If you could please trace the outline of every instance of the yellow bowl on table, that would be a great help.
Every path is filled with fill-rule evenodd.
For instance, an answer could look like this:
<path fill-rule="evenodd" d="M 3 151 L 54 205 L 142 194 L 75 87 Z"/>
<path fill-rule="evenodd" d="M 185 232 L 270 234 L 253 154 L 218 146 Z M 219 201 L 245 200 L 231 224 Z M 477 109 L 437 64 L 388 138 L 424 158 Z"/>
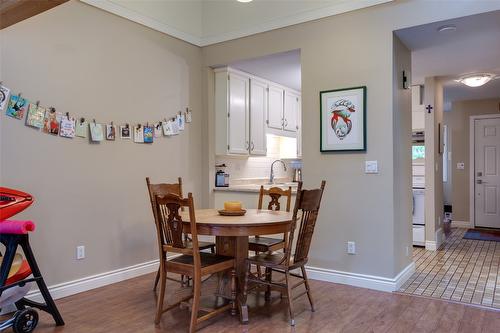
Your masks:
<path fill-rule="evenodd" d="M 226 201 L 228 202 L 224 202 L 224 209 L 218 211 L 220 215 L 227 216 L 240 216 L 245 214 L 246 210 L 242 209 L 242 205 L 241 202 L 237 201 Z"/>

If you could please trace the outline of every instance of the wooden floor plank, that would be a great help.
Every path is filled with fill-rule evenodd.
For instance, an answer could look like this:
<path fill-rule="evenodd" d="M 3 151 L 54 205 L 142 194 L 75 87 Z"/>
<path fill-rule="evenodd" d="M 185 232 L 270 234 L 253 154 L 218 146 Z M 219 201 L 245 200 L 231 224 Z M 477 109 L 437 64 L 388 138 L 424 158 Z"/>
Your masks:
<path fill-rule="evenodd" d="M 499 326 L 500 312 L 459 304 L 419 297 L 377 291 L 313 280 L 311 284 L 316 305 L 316 312 L 311 312 L 306 296 L 294 301 L 296 316 L 296 328 L 289 327 L 289 319 L 285 299 L 281 299 L 279 293 L 273 291 L 272 302 L 266 304 L 263 293 L 249 295 L 250 312 L 250 323 L 242 326 L 236 317 L 232 317 L 227 313 L 208 321 L 201 326 L 199 332 L 231 333 L 230 332 L 286 333 L 377 332 L 494 332 Z M 153 333 L 166 332 L 171 333 L 186 332 L 189 322 L 189 310 L 177 308 L 165 313 L 158 328 L 154 324 L 155 295 L 151 290 L 154 273 L 62 299 L 56 301 L 67 324 L 66 326 L 56 328 L 47 314 L 41 314 L 41 322 L 35 333 Z M 180 288 L 176 282 L 168 282 L 167 289 L 170 293 Z M 206 297 L 213 289 L 209 281 L 203 288 L 203 293 Z M 211 300 L 206 298 L 205 303 L 210 304 Z M 170 301 L 173 296 L 166 298 Z"/>

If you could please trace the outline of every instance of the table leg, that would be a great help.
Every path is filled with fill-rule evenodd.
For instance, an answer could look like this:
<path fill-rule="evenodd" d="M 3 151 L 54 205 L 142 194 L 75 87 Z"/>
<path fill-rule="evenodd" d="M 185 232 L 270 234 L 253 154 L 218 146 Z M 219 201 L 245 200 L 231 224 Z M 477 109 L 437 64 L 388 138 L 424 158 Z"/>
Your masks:
<path fill-rule="evenodd" d="M 218 236 L 216 239 L 216 245 L 217 253 L 223 255 L 234 256 L 236 263 L 237 289 L 237 301 L 242 323 L 248 322 L 248 309 L 246 305 L 242 305 L 243 290 L 246 271 L 245 259 L 248 258 L 248 236 Z"/>

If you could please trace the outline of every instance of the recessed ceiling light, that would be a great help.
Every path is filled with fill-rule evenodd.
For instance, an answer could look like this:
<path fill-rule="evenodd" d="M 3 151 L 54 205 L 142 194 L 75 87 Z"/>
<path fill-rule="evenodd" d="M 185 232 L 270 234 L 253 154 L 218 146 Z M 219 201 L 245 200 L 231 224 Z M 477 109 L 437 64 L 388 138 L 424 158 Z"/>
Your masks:
<path fill-rule="evenodd" d="M 478 87 L 483 85 L 487 83 L 496 77 L 492 74 L 485 73 L 481 73 L 479 74 L 473 74 L 461 77 L 460 79 L 456 80 L 456 81 L 464 84 L 470 87 Z"/>
<path fill-rule="evenodd" d="M 457 29 L 455 25 L 443 25 L 438 28 L 437 31 L 441 33 L 449 32 L 453 32 L 457 30 Z"/>
<path fill-rule="evenodd" d="M 236 0 L 239 2 L 243 3 L 247 3 L 252 1 L 254 0 Z"/>

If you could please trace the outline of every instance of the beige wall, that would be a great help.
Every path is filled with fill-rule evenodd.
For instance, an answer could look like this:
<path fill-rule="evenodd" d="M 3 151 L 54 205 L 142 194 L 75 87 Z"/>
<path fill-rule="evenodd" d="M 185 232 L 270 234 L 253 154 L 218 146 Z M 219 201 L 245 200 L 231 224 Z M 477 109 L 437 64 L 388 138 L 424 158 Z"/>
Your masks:
<path fill-rule="evenodd" d="M 327 180 L 327 187 L 310 255 L 310 264 L 324 268 L 389 277 L 394 277 L 411 259 L 398 260 L 400 250 L 410 245 L 407 234 L 410 227 L 409 221 L 401 221 L 395 214 L 394 187 L 400 188 L 400 177 L 395 175 L 395 154 L 393 146 L 400 143 L 392 125 L 397 126 L 401 121 L 394 123 L 393 90 L 393 30 L 405 27 L 471 14 L 492 5 L 492 2 L 475 2 L 472 8 L 472 3 L 400 1 L 395 3 L 374 7 L 218 44 L 202 48 L 206 66 L 226 64 L 239 60 L 300 48 L 302 73 L 303 173 L 306 187 L 318 186 L 323 178 Z M 368 149 L 366 153 L 323 154 L 319 153 L 319 91 L 351 86 L 367 85 L 367 141 Z M 214 154 L 213 145 L 213 109 L 208 92 L 206 96 L 209 125 L 209 138 L 212 142 L 206 142 L 207 160 L 211 159 Z M 378 160 L 380 172 L 377 176 L 363 174 L 365 160 Z M 358 255 L 347 255 L 345 243 L 349 240 L 356 241 Z M 212 78 L 208 70 L 206 85 L 207 91 L 213 88 Z M 396 224 L 402 223 L 402 230 L 395 232 Z M 402 198 L 405 206 L 409 204 L 409 196 Z"/>
<path fill-rule="evenodd" d="M 424 105 L 432 105 L 433 109 L 430 113 L 425 111 L 425 210 L 425 238 L 426 242 L 435 242 L 436 249 L 441 243 L 442 229 L 441 228 L 444 211 L 443 206 L 443 183 L 442 179 L 443 170 L 442 155 L 439 151 L 439 125 L 443 126 L 443 83 L 440 78 L 430 77 L 425 79 L 424 90 Z"/>
<path fill-rule="evenodd" d="M 71 140 L 40 133 L 29 128 L 21 121 L 6 117 L 3 112 L 0 118 L 1 140 L 1 185 L 25 190 L 36 197 L 35 204 L 17 217 L 36 220 L 38 228 L 31 238 L 40 264 L 49 284 L 59 283 L 140 263 L 157 258 L 156 239 L 144 178 L 150 175 L 154 181 L 174 181 L 178 175 L 184 178 L 185 192 L 193 191 L 197 205 L 201 206 L 202 183 L 200 166 L 202 162 L 201 67 L 201 49 L 76 1 L 72 1 L 54 9 L 10 27 L 1 31 L 1 80 L 9 87 L 27 97 L 62 111 L 104 122 L 151 122 L 173 114 L 181 107 L 190 106 L 193 111 L 193 122 L 182 135 L 171 138 L 163 138 L 152 145 L 137 144 L 127 141 L 105 142 L 90 145 L 87 140 L 78 138 Z M 87 259 L 75 261 L 75 249 L 76 245 L 85 245 Z"/>
<path fill-rule="evenodd" d="M 143 262 L 157 257 L 154 234 L 144 181 L 147 174 L 155 180 L 172 179 L 178 175 L 184 176 L 187 191 L 194 191 L 198 206 L 214 204 L 210 189 L 213 183 L 214 147 L 213 78 L 208 66 L 300 48 L 302 65 L 303 152 L 305 187 L 318 186 L 323 178 L 328 182 L 322 209 L 311 253 L 311 266 L 393 278 L 411 259 L 399 251 L 410 245 L 408 237 L 410 224 L 400 220 L 407 210 L 394 207 L 396 190 L 407 186 L 395 168 L 406 163 L 395 147 L 403 137 L 395 129 L 398 125 L 408 126 L 405 115 L 398 119 L 394 87 L 393 30 L 411 26 L 500 8 L 500 3 L 489 1 L 459 2 L 431 2 L 401 1 L 268 32 L 204 48 L 202 54 L 199 48 L 75 1 L 71 1 L 52 10 L 1 31 L 1 79 L 15 91 L 64 111 L 104 121 L 153 121 L 189 103 L 194 113 L 194 122 L 183 135 L 147 146 L 121 141 L 91 145 L 81 139 L 67 140 L 42 134 L 25 127 L 22 122 L 0 115 L 0 175 L 2 185 L 24 189 L 36 196 L 37 202 L 18 218 L 35 218 L 39 228 L 33 236 L 33 244 L 50 285 Z M 367 121 L 367 153 L 319 154 L 319 91 L 360 85 L 368 86 Z M 376 175 L 363 174 L 365 160 L 378 160 L 380 173 Z M 78 262 L 74 260 L 76 245 L 87 245 L 87 259 Z M 357 241 L 357 255 L 346 255 L 346 240 Z M 406 207 L 410 202 L 403 196 L 399 203 Z"/>
<path fill-rule="evenodd" d="M 411 52 L 394 34 L 393 75 L 393 120 L 394 140 L 398 143 L 393 145 L 394 157 L 394 188 L 393 192 L 394 200 L 394 234 L 393 241 L 394 245 L 395 267 L 404 268 L 408 263 L 407 251 L 406 247 L 412 243 L 412 230 L 410 227 L 412 219 L 412 175 L 411 144 L 412 123 L 411 100 L 411 89 L 403 89 L 402 74 L 403 71 L 408 72 L 411 70 Z"/>
<path fill-rule="evenodd" d="M 469 207 L 469 201 L 470 169 L 471 167 L 469 159 L 469 124 L 470 116 L 489 114 L 499 114 L 500 99 L 487 99 L 485 100 L 479 100 L 461 101 L 452 103 L 451 112 L 444 112 L 444 124 L 448 125 L 449 141 L 451 144 L 451 164 L 450 169 L 451 173 L 450 186 L 451 188 L 449 200 L 453 208 L 453 220 L 470 222 Z M 459 162 L 465 163 L 465 169 L 461 170 L 456 167 Z"/>

